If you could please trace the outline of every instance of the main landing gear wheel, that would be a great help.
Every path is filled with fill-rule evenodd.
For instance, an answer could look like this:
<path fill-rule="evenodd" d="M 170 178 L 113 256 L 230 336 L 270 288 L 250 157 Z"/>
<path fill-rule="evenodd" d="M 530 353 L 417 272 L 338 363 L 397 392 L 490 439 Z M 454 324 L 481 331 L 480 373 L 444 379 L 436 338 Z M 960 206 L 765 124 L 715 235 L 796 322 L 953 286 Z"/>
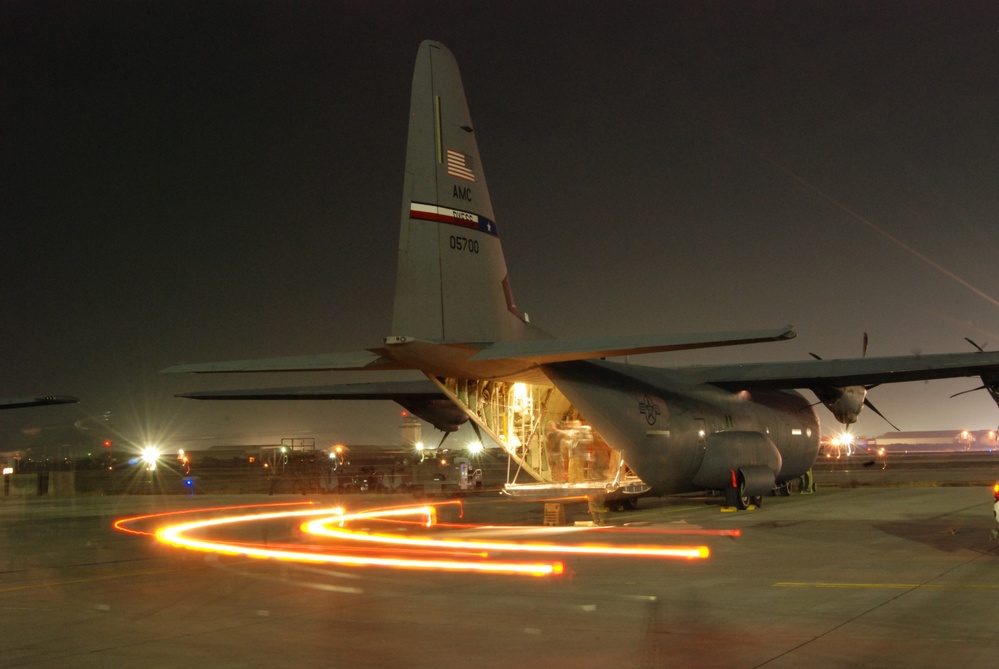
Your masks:
<path fill-rule="evenodd" d="M 726 506 L 733 507 L 739 510 L 745 510 L 748 506 L 750 502 L 749 497 L 743 494 L 742 486 L 738 487 L 731 486 L 725 489 Z"/>
<path fill-rule="evenodd" d="M 733 486 L 725 489 L 726 505 L 741 510 L 745 510 L 751 505 L 757 507 L 762 506 L 762 495 L 754 496 L 749 496 L 745 490 L 745 481 L 740 477 L 737 487 Z"/>

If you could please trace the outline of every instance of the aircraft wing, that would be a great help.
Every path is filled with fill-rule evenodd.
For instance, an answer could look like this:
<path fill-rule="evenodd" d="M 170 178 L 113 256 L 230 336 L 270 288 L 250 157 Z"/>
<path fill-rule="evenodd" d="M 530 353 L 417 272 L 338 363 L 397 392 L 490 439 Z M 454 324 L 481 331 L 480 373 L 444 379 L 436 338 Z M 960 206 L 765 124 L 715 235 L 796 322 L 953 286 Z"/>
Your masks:
<path fill-rule="evenodd" d="M 353 383 L 317 386 L 203 391 L 190 392 L 177 395 L 181 397 L 203 400 L 392 400 L 397 401 L 447 399 L 446 395 L 430 380 L 411 380 L 364 383 Z"/>
<path fill-rule="evenodd" d="M 429 345 L 440 350 L 477 350 L 469 358 L 467 352 L 461 356 L 473 364 L 506 361 L 525 362 L 532 365 L 618 356 L 786 340 L 797 336 L 791 325 L 781 328 L 765 330 L 572 339 L 517 339 L 482 345 L 456 344 L 438 344 L 413 340 L 408 345 Z M 386 371 L 415 369 L 414 364 L 385 355 L 388 348 L 339 353 L 177 365 L 161 370 L 165 373 L 229 373 L 319 371 Z M 405 344 L 405 337 L 391 345 Z"/>
<path fill-rule="evenodd" d="M 462 408 L 456 406 L 431 380 L 411 380 L 364 383 L 353 383 L 319 386 L 226 390 L 189 392 L 177 396 L 201 400 L 391 400 L 406 408 L 410 413 L 429 422 L 446 433 L 457 431 L 469 419 Z"/>
<path fill-rule="evenodd" d="M 309 371 L 395 370 L 410 369 L 412 367 L 401 364 L 374 351 L 363 350 L 351 352 L 257 359 L 175 365 L 161 371 L 165 373 L 223 373 Z"/>
<path fill-rule="evenodd" d="M 570 361 L 620 356 L 777 341 L 794 338 L 796 334 L 791 325 L 776 329 L 733 332 L 720 332 L 572 339 L 513 340 L 493 343 L 471 357 L 471 361 L 482 361 L 508 359 L 526 360 L 538 364 L 547 364 Z"/>
<path fill-rule="evenodd" d="M 0 410 L 38 406 L 74 403 L 79 402 L 78 398 L 70 396 L 43 396 L 45 397 L 0 398 Z"/>
<path fill-rule="evenodd" d="M 930 380 L 959 377 L 988 376 L 999 378 L 999 351 L 950 354 L 917 355 L 875 358 L 837 359 L 690 367 L 673 369 L 672 373 L 694 384 L 704 383 L 731 390 L 811 388 L 817 386 L 832 386 L 836 387 Z"/>

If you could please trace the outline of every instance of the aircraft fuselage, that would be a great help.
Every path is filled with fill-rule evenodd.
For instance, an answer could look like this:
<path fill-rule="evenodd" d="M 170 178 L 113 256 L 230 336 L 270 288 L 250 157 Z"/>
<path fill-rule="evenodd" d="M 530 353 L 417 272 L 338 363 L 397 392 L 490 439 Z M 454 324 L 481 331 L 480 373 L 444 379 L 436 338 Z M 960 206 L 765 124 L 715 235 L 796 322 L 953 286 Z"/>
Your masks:
<path fill-rule="evenodd" d="M 772 391 L 736 394 L 708 385 L 686 387 L 673 381 L 667 370 L 600 361 L 547 365 L 543 369 L 552 383 L 571 401 L 609 444 L 619 451 L 635 473 L 661 495 L 712 488 L 724 488 L 733 473 L 741 470 L 771 472 L 770 482 L 758 484 L 764 488 L 798 478 L 812 467 L 819 448 L 819 420 L 807 399 L 795 391 Z"/>

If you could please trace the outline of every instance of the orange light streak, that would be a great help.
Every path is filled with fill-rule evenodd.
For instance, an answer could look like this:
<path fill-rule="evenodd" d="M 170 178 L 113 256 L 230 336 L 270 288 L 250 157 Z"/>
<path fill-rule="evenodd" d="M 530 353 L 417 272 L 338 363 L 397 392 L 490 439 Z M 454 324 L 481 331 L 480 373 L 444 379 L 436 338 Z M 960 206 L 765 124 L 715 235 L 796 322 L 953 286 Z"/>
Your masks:
<path fill-rule="evenodd" d="M 304 524 L 302 529 L 309 533 L 332 538 L 405 546 L 434 547 L 449 549 L 486 550 L 555 554 L 568 554 L 598 556 L 677 558 L 695 559 L 708 557 L 709 549 L 705 546 L 688 547 L 670 546 L 647 546 L 625 547 L 595 544 L 572 545 L 562 544 L 448 539 L 410 538 L 390 534 L 353 532 L 349 530 L 331 528 L 327 526 L 337 520 L 320 519 Z"/>
<path fill-rule="evenodd" d="M 310 500 L 306 502 L 287 502 L 260 504 L 238 505 L 181 510 L 157 513 L 118 519 L 113 524 L 114 528 L 125 533 L 140 535 L 152 536 L 152 532 L 130 529 L 124 525 L 154 518 L 163 518 L 176 515 L 213 512 L 257 508 L 264 508 L 288 506 L 314 505 Z"/>
<path fill-rule="evenodd" d="M 393 553 L 398 556 L 444 556 L 485 559 L 489 557 L 489 552 L 455 551 L 446 551 L 439 549 L 429 548 L 422 550 L 415 548 L 401 548 Z M 281 543 L 269 542 L 266 547 L 271 548 L 304 551 L 317 553 L 329 550 L 329 545 Z M 337 551 L 353 555 L 386 555 L 385 549 L 378 546 L 338 546 Z M 243 542 L 234 544 L 253 546 L 258 544 Z"/>
<path fill-rule="evenodd" d="M 379 509 L 346 515 L 340 514 L 340 518 L 315 520 L 302 525 L 302 530 L 307 533 L 334 538 L 405 546 L 434 547 L 450 549 L 517 551 L 524 552 L 578 554 L 583 555 L 609 555 L 631 557 L 674 557 L 692 559 L 709 557 L 709 549 L 705 546 L 690 547 L 658 546 L 623 547 L 595 544 L 574 545 L 541 543 L 524 543 L 520 542 L 414 538 L 402 537 L 398 535 L 377 533 L 361 533 L 349 530 L 328 528 L 329 523 L 338 523 L 342 529 L 345 522 L 361 519 L 396 517 L 410 515 L 425 515 L 427 528 L 435 524 L 436 512 L 433 506 L 401 507 L 383 510 Z M 714 532 L 709 529 L 702 532 Z"/>
<path fill-rule="evenodd" d="M 402 518 L 415 516 L 421 525 L 429 528 L 437 525 L 437 506 L 422 505 L 383 508 L 347 513 L 341 508 L 315 508 L 243 514 L 200 520 L 161 527 L 155 531 L 156 539 L 165 544 L 185 549 L 256 558 L 345 565 L 547 576 L 564 573 L 564 564 L 558 561 L 537 563 L 489 560 L 489 551 L 594 556 L 698 559 L 709 557 L 707 546 L 618 546 L 603 544 L 584 544 L 576 545 L 489 540 L 439 539 L 346 529 L 348 523 L 365 520 L 404 522 Z M 289 518 L 302 518 L 301 530 L 316 536 L 355 543 L 355 547 L 332 550 L 327 546 L 273 545 L 194 538 L 191 533 L 243 523 L 272 521 Z M 141 535 L 154 534 L 127 527 L 133 523 L 184 514 L 225 511 L 278 506 L 300 506 L 304 503 L 279 503 L 275 504 L 218 507 L 150 514 L 116 520 L 113 526 L 120 531 Z M 676 533 L 728 534 L 738 536 L 738 531 L 681 531 Z M 387 555 L 373 546 L 393 546 L 398 551 Z M 360 548 L 356 543 L 374 545 L 369 549 Z M 429 554 L 435 557 L 428 558 L 412 557 Z M 462 516 L 463 507 L 458 503 Z"/>
<path fill-rule="evenodd" d="M 519 562 L 488 561 L 467 561 L 436 559 L 419 559 L 392 557 L 368 557 L 335 553 L 314 553 L 292 550 L 279 550 L 251 545 L 194 539 L 186 535 L 190 531 L 230 524 L 303 516 L 330 515 L 331 509 L 313 509 L 307 510 L 244 515 L 196 521 L 159 528 L 155 534 L 159 541 L 168 545 L 194 550 L 232 555 L 315 563 L 456 571 L 467 571 L 544 576 L 564 573 L 564 566 L 559 562 L 534 564 Z M 345 519 L 373 517 L 375 513 L 343 514 L 342 509 L 333 509 L 334 516 L 324 519 L 330 523 L 338 523 Z M 428 507 L 418 507 L 417 512 L 425 512 Z"/>
<path fill-rule="evenodd" d="M 615 534 L 622 534 L 631 533 L 635 534 L 682 535 L 736 537 L 741 537 L 741 529 L 714 529 L 692 528 L 638 528 L 606 525 L 589 528 L 593 531 L 604 531 L 611 532 Z"/>

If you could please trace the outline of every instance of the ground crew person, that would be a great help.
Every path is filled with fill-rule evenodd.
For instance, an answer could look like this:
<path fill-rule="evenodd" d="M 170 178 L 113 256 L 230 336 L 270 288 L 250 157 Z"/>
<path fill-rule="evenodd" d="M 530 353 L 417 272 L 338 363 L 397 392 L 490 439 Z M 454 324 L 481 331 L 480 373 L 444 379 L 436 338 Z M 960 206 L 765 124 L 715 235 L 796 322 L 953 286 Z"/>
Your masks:
<path fill-rule="evenodd" d="M 598 495 L 590 495 L 587 497 L 588 505 L 588 509 L 594 524 L 599 525 L 606 525 L 605 517 L 608 511 L 605 499 L 605 495 L 600 494 Z"/>

